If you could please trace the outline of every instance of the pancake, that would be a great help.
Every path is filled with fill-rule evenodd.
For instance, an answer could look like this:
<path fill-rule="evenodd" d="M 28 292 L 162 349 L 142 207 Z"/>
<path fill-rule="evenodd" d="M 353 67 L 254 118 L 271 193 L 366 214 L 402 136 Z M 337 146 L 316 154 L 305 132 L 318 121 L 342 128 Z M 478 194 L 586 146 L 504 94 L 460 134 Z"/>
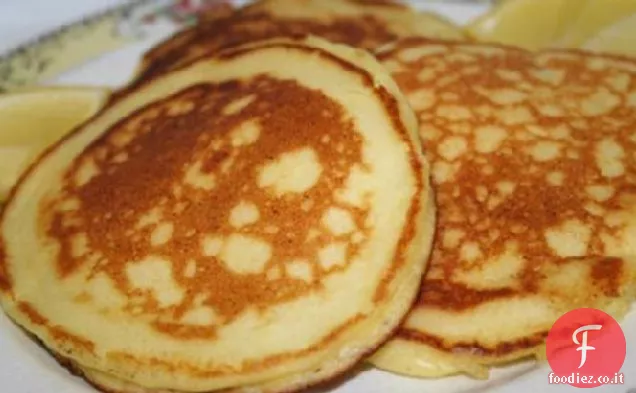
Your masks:
<path fill-rule="evenodd" d="M 572 51 L 550 51 L 535 53 L 507 47 L 413 39 L 401 41 L 379 54 L 420 118 L 420 133 L 431 168 L 438 210 L 437 228 L 432 255 L 416 306 L 396 336 L 371 361 L 380 368 L 404 374 L 427 377 L 464 373 L 484 379 L 490 367 L 532 357 L 544 358 L 546 333 L 558 317 L 570 310 L 583 307 L 599 308 L 620 319 L 626 314 L 636 295 L 636 155 L 636 61 Z"/>
<path fill-rule="evenodd" d="M 137 77 L 139 81 L 186 64 L 202 54 L 249 42 L 281 36 L 293 36 L 316 35 L 334 42 L 367 49 L 372 49 L 401 37 L 416 36 L 451 39 L 460 39 L 465 36 L 459 27 L 437 15 L 430 13 L 414 11 L 402 3 L 389 1 L 341 0 L 261 0 L 253 3 L 226 17 L 216 17 L 177 34 L 149 51 L 144 57 Z"/>
<path fill-rule="evenodd" d="M 219 22 L 220 24 L 226 18 L 230 17 L 236 11 L 236 7 L 231 3 L 222 2 L 202 11 L 197 18 L 197 23 L 192 27 L 179 31 L 150 49 L 143 55 L 142 60 L 135 73 L 140 75 L 149 64 L 159 61 L 186 44 L 195 37 L 201 27 Z"/>
<path fill-rule="evenodd" d="M 154 81 L 109 104 L 99 114 L 39 158 L 11 194 L 0 221 L 0 298 L 7 315 L 48 347 L 61 362 L 107 392 L 206 392 L 210 391 L 283 392 L 310 386 L 345 372 L 392 335 L 415 299 L 432 240 L 435 216 L 428 179 L 429 171 L 417 140 L 417 119 L 387 72 L 367 52 L 312 38 L 304 40 L 273 40 L 220 52 Z"/>

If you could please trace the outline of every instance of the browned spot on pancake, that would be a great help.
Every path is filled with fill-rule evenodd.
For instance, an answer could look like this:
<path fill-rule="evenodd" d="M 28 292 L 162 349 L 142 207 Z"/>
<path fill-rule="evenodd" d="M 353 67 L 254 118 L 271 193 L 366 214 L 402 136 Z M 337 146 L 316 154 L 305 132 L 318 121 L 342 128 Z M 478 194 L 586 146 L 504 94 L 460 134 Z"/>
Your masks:
<path fill-rule="evenodd" d="M 0 237 L 0 290 L 4 292 L 10 292 L 12 288 L 12 281 L 7 265 L 7 258 L 6 251 L 3 239 Z M 0 211 L 0 213 L 0 219 L 2 216 Z"/>
<path fill-rule="evenodd" d="M 536 333 L 532 336 L 524 337 L 516 341 L 502 342 L 493 347 L 486 347 L 476 342 L 459 342 L 447 343 L 443 338 L 413 330 L 407 329 L 401 329 L 398 333 L 399 337 L 407 340 L 416 342 L 442 350 L 458 354 L 467 354 L 490 357 L 498 357 L 536 347 L 544 342 L 548 332 L 544 332 Z"/>
<path fill-rule="evenodd" d="M 19 303 L 18 306 L 19 310 L 27 316 L 31 322 L 36 325 L 45 326 L 48 324 L 48 320 L 42 316 L 27 303 Z"/>
<path fill-rule="evenodd" d="M 592 266 L 591 277 L 596 287 L 600 288 L 606 296 L 612 297 L 616 297 L 620 296 L 621 280 L 624 270 L 624 261 L 619 258 L 608 257 L 606 258 L 601 258 Z"/>
<path fill-rule="evenodd" d="M 228 323 L 249 307 L 263 308 L 293 299 L 311 290 L 319 289 L 321 277 L 346 268 L 359 247 L 349 241 L 350 234 L 336 236 L 320 230 L 315 238 L 309 239 L 309 232 L 319 227 L 321 215 L 329 207 L 334 205 L 333 192 L 342 187 L 352 164 L 361 162 L 361 142 L 350 121 L 345 119 L 341 107 L 322 94 L 302 87 L 293 82 L 275 80 L 261 75 L 251 80 L 193 87 L 141 111 L 122 121 L 87 150 L 67 174 L 63 199 L 78 198 L 82 209 L 71 211 L 56 209 L 48 233 L 62 244 L 57 265 L 62 278 L 71 274 L 86 263 L 91 263 L 92 276 L 104 271 L 127 296 L 145 299 L 140 304 L 130 305 L 127 310 L 138 314 L 141 307 L 145 312 L 178 320 L 193 307 L 196 296 L 203 297 L 202 304 L 211 308 L 220 315 L 221 323 Z M 322 166 L 322 173 L 313 187 L 302 193 L 290 193 L 274 198 L 267 189 L 258 187 L 260 167 L 274 162 L 283 154 L 308 147 L 314 151 Z M 263 271 L 237 274 L 226 266 L 219 255 L 203 255 L 202 249 L 208 237 L 230 238 L 235 235 L 262 240 L 271 248 L 271 256 L 265 261 Z M 150 257 L 168 261 L 175 282 L 188 291 L 168 305 L 161 305 L 148 291 L 136 289 L 126 276 L 126 268 Z M 344 264 L 322 271 L 316 259 L 320 248 L 336 240 L 348 242 Z M 268 278 L 264 271 L 283 268 L 285 262 L 299 259 L 312 261 L 312 279 L 307 282 L 284 274 L 274 279 Z M 239 229 L 231 227 L 227 215 L 242 199 L 258 205 L 259 220 Z M 174 223 L 170 239 L 164 244 L 152 246 L 151 237 L 159 224 L 151 220 L 143 228 L 138 225 L 154 209 L 159 209 L 162 221 Z M 248 118 L 261 129 L 257 142 L 239 148 L 231 148 L 232 132 L 240 128 Z M 182 181 L 197 161 L 203 176 L 214 176 L 217 182 L 213 189 L 201 189 Z M 258 97 L 236 115 L 222 116 L 221 110 L 236 99 L 252 95 Z M 75 180 L 88 159 L 100 169 L 87 183 L 78 187 Z M 73 256 L 73 238 L 79 234 L 86 234 L 91 255 Z M 342 205 L 352 216 L 356 226 L 362 230 L 365 226 L 366 210 L 357 207 Z M 182 115 L 168 116 L 169 110 L 181 104 L 194 109 Z M 134 136 L 125 147 L 117 148 L 112 144 L 128 133 Z M 113 164 L 112 156 L 126 151 L 130 157 L 126 162 Z M 302 211 L 300 207 L 306 197 L 315 202 L 310 212 Z M 333 145 L 343 142 L 346 148 L 335 160 Z M 192 275 L 186 272 L 189 261 L 195 261 L 196 270 Z M 223 172 L 222 168 L 232 155 L 232 171 Z M 324 135 L 330 136 L 332 144 L 320 143 Z M 280 228 L 280 233 L 268 233 L 270 226 Z M 166 333 L 172 325 L 163 324 L 160 330 Z M 175 193 L 175 187 L 184 189 Z"/>
<path fill-rule="evenodd" d="M 57 326 L 49 326 L 49 332 L 54 340 L 58 342 L 62 342 L 71 344 L 75 348 L 80 348 L 84 351 L 90 353 L 94 353 L 94 343 L 88 340 L 83 339 L 76 335 L 72 334 L 61 328 Z"/>
<path fill-rule="evenodd" d="M 476 290 L 460 283 L 454 283 L 442 280 L 427 280 L 425 285 L 423 285 L 417 302 L 422 305 L 443 307 L 459 311 L 472 308 L 484 302 L 501 298 L 509 298 L 517 293 L 513 289 L 507 288 L 488 290 Z"/>
<path fill-rule="evenodd" d="M 217 330 L 215 326 L 185 326 L 181 324 L 173 324 L 157 322 L 153 325 L 157 330 L 178 338 L 187 339 L 214 339 L 217 335 Z"/>
<path fill-rule="evenodd" d="M 80 348 L 90 353 L 94 352 L 94 344 L 90 341 L 77 336 L 56 325 L 51 325 L 49 320 L 43 316 L 28 303 L 20 302 L 18 304 L 18 308 L 22 313 L 28 317 L 31 323 L 47 329 L 52 338 L 57 341 L 69 344 L 74 348 Z"/>

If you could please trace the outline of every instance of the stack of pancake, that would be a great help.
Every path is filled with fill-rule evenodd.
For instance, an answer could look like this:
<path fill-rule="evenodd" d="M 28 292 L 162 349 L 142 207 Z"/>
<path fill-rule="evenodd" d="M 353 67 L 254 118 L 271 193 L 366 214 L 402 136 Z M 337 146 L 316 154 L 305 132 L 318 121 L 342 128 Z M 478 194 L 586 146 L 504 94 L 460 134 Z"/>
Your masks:
<path fill-rule="evenodd" d="M 115 95 L 98 114 L 42 154 L 13 189 L 0 218 L 0 301 L 7 314 L 71 370 L 103 391 L 119 393 L 258 392 L 293 392 L 340 376 L 366 359 L 379 368 L 413 376 L 434 377 L 462 373 L 485 379 L 491 366 L 543 355 L 546 333 L 557 317 L 576 307 L 597 307 L 621 319 L 636 295 L 636 172 L 636 61 L 572 51 L 530 53 L 519 49 L 466 43 L 452 24 L 389 0 L 262 0 L 235 11 L 205 18 L 205 22 L 173 37 L 146 54 L 134 80 Z"/>

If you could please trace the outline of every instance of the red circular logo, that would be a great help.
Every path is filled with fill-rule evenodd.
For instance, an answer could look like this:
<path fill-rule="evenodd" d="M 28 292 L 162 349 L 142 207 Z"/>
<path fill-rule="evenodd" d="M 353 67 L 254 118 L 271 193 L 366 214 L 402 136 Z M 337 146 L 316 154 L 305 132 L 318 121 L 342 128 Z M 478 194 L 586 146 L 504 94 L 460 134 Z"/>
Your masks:
<path fill-rule="evenodd" d="M 575 387 L 584 388 L 597 387 L 606 384 L 614 384 L 623 383 L 622 377 L 619 373 L 626 356 L 626 342 L 624 334 L 618 322 L 605 312 L 595 309 L 584 308 L 571 311 L 565 314 L 557 320 L 549 332 L 546 343 L 546 353 L 549 364 L 553 371 L 549 377 L 549 383 L 555 383 L 568 384 Z"/>

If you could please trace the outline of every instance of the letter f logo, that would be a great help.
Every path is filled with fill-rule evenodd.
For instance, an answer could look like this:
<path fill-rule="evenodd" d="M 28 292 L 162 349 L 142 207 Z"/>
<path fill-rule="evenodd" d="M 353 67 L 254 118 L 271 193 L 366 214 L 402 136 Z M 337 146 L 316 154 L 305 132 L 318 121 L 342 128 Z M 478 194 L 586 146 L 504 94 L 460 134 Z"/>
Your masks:
<path fill-rule="evenodd" d="M 593 330 L 601 330 L 603 325 L 585 325 L 575 330 L 572 336 L 572 339 L 575 344 L 580 345 L 576 350 L 581 352 L 581 360 L 580 364 L 578 368 L 580 369 L 586 362 L 586 356 L 588 350 L 595 350 L 596 348 L 587 345 L 588 341 L 588 331 Z M 582 340 L 580 343 L 577 337 L 579 333 L 582 333 Z"/>

